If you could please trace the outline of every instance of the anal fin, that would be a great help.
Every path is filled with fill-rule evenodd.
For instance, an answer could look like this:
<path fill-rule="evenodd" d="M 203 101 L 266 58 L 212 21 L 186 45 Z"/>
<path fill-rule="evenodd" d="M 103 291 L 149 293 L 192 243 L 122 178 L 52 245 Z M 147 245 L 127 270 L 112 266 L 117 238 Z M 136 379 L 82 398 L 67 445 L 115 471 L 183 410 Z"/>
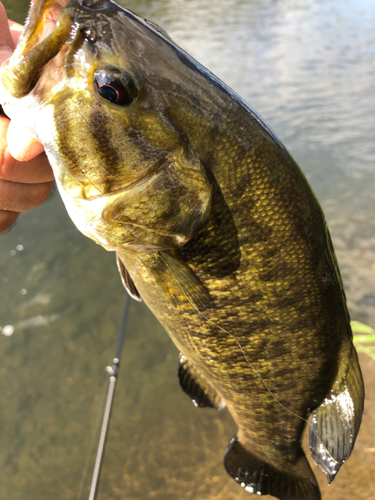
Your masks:
<path fill-rule="evenodd" d="M 224 459 L 224 466 L 231 477 L 233 477 L 247 492 L 259 495 L 271 495 L 281 500 L 320 500 L 321 496 L 319 488 L 314 475 L 302 451 L 296 463 L 291 465 L 281 461 L 279 469 L 257 457 L 246 449 L 242 445 L 236 435 L 230 442 L 226 451 Z"/>
<path fill-rule="evenodd" d="M 217 409 L 221 409 L 225 407 L 225 402 L 213 387 L 208 382 L 189 362 L 184 355 L 180 354 L 180 359 L 178 371 L 179 382 L 183 390 L 192 400 L 193 404 L 197 407 L 209 407 Z"/>
<path fill-rule="evenodd" d="M 350 345 L 346 355 L 341 361 L 337 379 L 323 403 L 312 413 L 312 420 L 310 430 L 310 449 L 313 460 L 327 475 L 328 483 L 332 482 L 343 463 L 349 458 L 361 423 L 364 401 L 364 386 L 356 352 L 354 346 Z"/>
<path fill-rule="evenodd" d="M 116 259 L 118 268 L 121 278 L 123 284 L 125 288 L 131 297 L 136 300 L 141 302 L 143 300 L 142 299 L 134 283 L 123 262 L 118 254 L 116 254 Z"/>

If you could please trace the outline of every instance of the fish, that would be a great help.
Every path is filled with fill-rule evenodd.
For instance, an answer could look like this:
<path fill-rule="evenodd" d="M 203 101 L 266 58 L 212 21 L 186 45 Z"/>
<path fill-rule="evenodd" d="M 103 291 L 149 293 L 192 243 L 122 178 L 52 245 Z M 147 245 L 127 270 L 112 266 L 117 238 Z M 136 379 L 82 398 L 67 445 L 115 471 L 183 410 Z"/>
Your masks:
<path fill-rule="evenodd" d="M 162 28 L 109 0 L 34 0 L 17 48 L 1 74 L 3 105 L 11 119 L 22 119 L 34 137 L 43 144 L 55 174 L 57 185 L 70 217 L 82 233 L 116 255 L 118 268 L 125 288 L 134 299 L 143 300 L 166 329 L 180 353 L 178 371 L 179 383 L 196 407 L 227 408 L 239 429 L 224 453 L 224 465 L 229 475 L 249 493 L 273 496 L 282 500 L 320 500 L 320 489 L 300 443 L 304 430 L 308 426 L 311 458 L 331 482 L 350 455 L 360 426 L 364 403 L 364 387 L 351 330 L 344 289 L 324 214 L 302 171 L 265 121 L 238 95 L 178 46 Z"/>

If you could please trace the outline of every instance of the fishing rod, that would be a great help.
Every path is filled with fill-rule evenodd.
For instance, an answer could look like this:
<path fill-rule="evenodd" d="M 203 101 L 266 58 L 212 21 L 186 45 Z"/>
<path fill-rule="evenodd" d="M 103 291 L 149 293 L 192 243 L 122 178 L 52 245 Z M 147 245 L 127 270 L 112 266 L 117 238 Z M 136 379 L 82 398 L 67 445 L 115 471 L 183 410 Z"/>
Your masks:
<path fill-rule="evenodd" d="M 112 366 L 108 366 L 106 369 L 110 376 L 106 402 L 102 422 L 98 447 L 96 457 L 89 496 L 89 500 L 95 500 L 97 495 L 101 471 L 105 450 L 106 441 L 108 433 L 109 426 L 115 390 L 118 374 L 122 347 L 125 335 L 126 326 L 130 301 L 130 296 L 127 294 L 122 317 L 117 344 L 115 356 L 113 359 Z"/>

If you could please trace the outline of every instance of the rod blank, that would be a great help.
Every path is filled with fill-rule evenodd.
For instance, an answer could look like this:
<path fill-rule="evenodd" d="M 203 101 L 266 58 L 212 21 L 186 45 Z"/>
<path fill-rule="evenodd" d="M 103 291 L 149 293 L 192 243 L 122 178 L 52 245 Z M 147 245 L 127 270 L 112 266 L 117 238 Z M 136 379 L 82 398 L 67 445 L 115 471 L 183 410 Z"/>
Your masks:
<path fill-rule="evenodd" d="M 100 480 L 100 476 L 105 452 L 105 448 L 108 432 L 115 391 L 115 388 L 117 380 L 121 354 L 125 333 L 130 301 L 130 297 L 127 296 L 124 308 L 118 339 L 115 358 L 114 357 L 112 367 L 107 367 L 107 370 L 110 375 L 107 396 L 102 423 L 99 441 L 94 468 L 90 491 L 89 500 L 95 500 L 97 495 Z"/>

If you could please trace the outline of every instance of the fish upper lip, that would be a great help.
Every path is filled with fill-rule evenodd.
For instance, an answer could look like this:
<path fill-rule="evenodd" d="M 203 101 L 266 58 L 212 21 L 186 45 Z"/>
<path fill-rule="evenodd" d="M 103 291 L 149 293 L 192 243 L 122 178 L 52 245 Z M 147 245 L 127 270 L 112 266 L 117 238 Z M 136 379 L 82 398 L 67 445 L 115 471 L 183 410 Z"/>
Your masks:
<path fill-rule="evenodd" d="M 168 157 L 166 156 L 156 162 L 153 168 L 141 178 L 125 186 L 115 190 L 85 198 L 89 201 L 99 199 L 123 193 L 130 190 L 135 187 L 150 179 L 154 175 L 158 172 L 158 170 L 168 163 Z"/>

